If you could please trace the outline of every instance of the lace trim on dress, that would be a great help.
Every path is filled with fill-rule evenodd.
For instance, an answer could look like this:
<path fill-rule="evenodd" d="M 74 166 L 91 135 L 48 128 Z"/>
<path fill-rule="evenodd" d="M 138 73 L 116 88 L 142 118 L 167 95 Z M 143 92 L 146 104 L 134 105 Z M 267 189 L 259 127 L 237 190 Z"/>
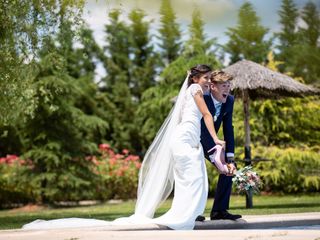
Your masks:
<path fill-rule="evenodd" d="M 190 92 L 193 97 L 198 94 L 203 94 L 203 92 L 202 87 L 198 84 L 193 84 L 188 88 L 190 88 Z"/>

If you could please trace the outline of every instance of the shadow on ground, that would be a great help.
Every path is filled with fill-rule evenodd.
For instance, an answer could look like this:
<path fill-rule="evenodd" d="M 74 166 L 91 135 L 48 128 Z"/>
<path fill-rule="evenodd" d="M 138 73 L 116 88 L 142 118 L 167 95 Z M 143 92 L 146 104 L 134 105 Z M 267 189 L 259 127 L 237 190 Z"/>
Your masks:
<path fill-rule="evenodd" d="M 289 204 L 278 204 L 258 205 L 254 205 L 254 209 L 273 209 L 294 208 L 308 208 L 319 207 L 320 205 L 320 203 L 291 203 Z M 229 209 L 233 209 L 244 210 L 247 208 L 244 206 L 242 207 L 232 207 Z"/>

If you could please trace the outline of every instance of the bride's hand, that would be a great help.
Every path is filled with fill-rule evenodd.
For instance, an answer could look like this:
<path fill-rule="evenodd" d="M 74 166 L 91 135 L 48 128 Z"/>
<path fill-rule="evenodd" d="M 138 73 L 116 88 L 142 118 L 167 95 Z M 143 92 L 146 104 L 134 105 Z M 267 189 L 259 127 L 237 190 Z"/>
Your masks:
<path fill-rule="evenodd" d="M 236 174 L 237 170 L 234 164 L 233 163 L 229 163 L 228 165 L 227 163 L 228 173 L 225 175 L 229 176 L 232 176 Z"/>
<path fill-rule="evenodd" d="M 216 145 L 220 145 L 224 148 L 225 148 L 226 142 L 222 140 L 218 139 L 215 139 L 214 141 Z"/>

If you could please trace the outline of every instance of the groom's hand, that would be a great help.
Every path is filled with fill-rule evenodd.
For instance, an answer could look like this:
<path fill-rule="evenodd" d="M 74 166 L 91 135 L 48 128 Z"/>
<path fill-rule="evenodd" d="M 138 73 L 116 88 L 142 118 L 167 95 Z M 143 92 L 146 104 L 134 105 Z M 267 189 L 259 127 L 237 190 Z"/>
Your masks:
<path fill-rule="evenodd" d="M 237 170 L 237 166 L 236 164 L 233 156 L 229 156 L 228 158 L 227 156 L 228 166 L 229 171 L 227 175 L 228 176 L 234 176 L 232 175 L 236 174 Z"/>

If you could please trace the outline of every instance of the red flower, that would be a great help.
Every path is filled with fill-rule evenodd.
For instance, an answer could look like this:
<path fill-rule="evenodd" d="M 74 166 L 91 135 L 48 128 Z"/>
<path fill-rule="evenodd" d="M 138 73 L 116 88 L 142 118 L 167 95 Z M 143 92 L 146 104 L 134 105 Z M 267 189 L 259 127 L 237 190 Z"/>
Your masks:
<path fill-rule="evenodd" d="M 6 163 L 6 158 L 0 158 L 0 164 L 5 163 Z"/>
<path fill-rule="evenodd" d="M 99 161 L 98 160 L 97 161 L 95 157 L 94 159 L 92 159 L 93 164 L 98 165 L 99 165 Z"/>
<path fill-rule="evenodd" d="M 128 166 L 124 166 L 120 169 L 123 171 L 127 171 L 129 167 Z"/>
<path fill-rule="evenodd" d="M 109 149 L 108 152 L 107 152 L 110 157 L 114 157 L 115 154 L 113 150 L 111 149 Z"/>
<path fill-rule="evenodd" d="M 118 159 L 112 158 L 109 159 L 109 164 L 111 165 L 115 165 L 117 160 Z"/>
<path fill-rule="evenodd" d="M 0 158 L 0 163 L 10 164 L 14 163 L 14 162 L 19 160 L 19 157 L 16 155 L 9 155 L 9 153 L 6 157 L 2 158 Z"/>
<path fill-rule="evenodd" d="M 133 161 L 134 162 L 139 160 L 139 157 L 135 155 L 130 155 L 126 157 L 126 161 Z"/>
<path fill-rule="evenodd" d="M 20 160 L 19 163 L 20 165 L 24 165 L 28 163 L 24 160 Z"/>
<path fill-rule="evenodd" d="M 104 151 L 110 149 L 110 145 L 108 144 L 100 144 L 99 147 L 100 150 Z"/>
<path fill-rule="evenodd" d="M 116 154 L 115 157 L 117 159 L 119 159 L 123 157 L 123 155 L 121 154 Z"/>
<path fill-rule="evenodd" d="M 125 155 L 129 154 L 129 150 L 128 149 L 124 149 L 123 148 L 122 153 Z"/>
<path fill-rule="evenodd" d="M 14 160 L 18 159 L 18 156 L 16 155 L 8 155 L 5 157 L 9 160 Z"/>
<path fill-rule="evenodd" d="M 140 169 L 141 165 L 141 163 L 139 162 L 135 162 L 135 165 L 137 169 Z"/>
<path fill-rule="evenodd" d="M 117 176 L 123 176 L 124 174 L 124 173 L 123 169 L 118 169 L 118 171 L 116 173 Z"/>

